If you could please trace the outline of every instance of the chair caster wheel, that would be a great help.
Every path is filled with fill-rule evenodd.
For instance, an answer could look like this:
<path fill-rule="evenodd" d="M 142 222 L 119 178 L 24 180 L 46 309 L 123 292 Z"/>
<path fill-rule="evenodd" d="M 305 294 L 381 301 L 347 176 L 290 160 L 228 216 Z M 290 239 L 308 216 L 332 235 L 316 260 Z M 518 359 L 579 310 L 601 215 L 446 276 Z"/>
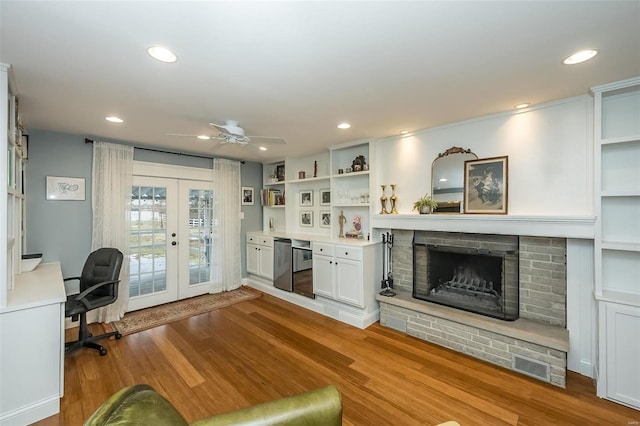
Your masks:
<path fill-rule="evenodd" d="M 105 356 L 107 354 L 107 350 L 104 348 L 102 348 L 99 350 L 100 356 Z"/>
<path fill-rule="evenodd" d="M 121 333 L 117 332 L 115 335 L 115 339 L 119 340 L 120 339 L 123 337 Z"/>

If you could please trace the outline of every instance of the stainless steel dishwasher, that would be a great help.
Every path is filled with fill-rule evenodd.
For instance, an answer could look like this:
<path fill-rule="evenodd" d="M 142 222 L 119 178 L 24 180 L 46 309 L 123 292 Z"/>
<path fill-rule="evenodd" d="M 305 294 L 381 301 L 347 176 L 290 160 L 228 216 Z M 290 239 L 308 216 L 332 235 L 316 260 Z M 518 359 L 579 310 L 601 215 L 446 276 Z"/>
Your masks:
<path fill-rule="evenodd" d="M 292 268 L 292 246 L 291 239 L 275 238 L 274 241 L 274 287 L 288 291 L 293 291 Z"/>

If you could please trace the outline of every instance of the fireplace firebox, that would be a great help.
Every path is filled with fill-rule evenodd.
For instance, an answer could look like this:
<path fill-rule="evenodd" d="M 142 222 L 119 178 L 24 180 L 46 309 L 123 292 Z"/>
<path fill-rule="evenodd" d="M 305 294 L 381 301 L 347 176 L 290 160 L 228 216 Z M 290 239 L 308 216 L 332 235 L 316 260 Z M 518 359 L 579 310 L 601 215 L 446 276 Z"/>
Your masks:
<path fill-rule="evenodd" d="M 504 320 L 513 321 L 519 316 L 518 249 L 518 236 L 513 236 L 514 241 L 498 249 L 467 247 L 419 242 L 413 241 L 413 297 L 420 299 Z"/>

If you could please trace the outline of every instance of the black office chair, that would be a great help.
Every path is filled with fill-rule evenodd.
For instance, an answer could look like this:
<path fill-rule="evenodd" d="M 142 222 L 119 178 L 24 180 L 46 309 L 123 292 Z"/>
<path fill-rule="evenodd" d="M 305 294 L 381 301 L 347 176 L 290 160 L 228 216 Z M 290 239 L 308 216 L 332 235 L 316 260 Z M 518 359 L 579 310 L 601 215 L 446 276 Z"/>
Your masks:
<path fill-rule="evenodd" d="M 117 299 L 118 295 L 119 276 L 123 260 L 123 255 L 117 248 L 100 248 L 89 255 L 85 263 L 80 277 L 65 278 L 64 281 L 79 280 L 81 293 L 67 296 L 65 308 L 65 317 L 71 317 L 73 321 L 80 321 L 79 328 L 79 336 L 77 341 L 65 343 L 65 352 L 68 353 L 82 347 L 88 347 L 98 350 L 101 356 L 107 355 L 107 350 L 95 341 L 113 336 L 118 340 L 123 336 L 116 331 L 95 336 L 89 333 L 87 324 L 86 315 L 88 311 L 114 303 Z"/>

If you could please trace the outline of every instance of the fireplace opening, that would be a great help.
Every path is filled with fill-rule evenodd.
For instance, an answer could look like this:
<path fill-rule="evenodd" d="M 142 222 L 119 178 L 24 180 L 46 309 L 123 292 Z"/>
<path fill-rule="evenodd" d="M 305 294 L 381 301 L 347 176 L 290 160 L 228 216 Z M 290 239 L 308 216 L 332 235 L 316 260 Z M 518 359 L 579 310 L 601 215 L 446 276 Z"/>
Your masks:
<path fill-rule="evenodd" d="M 413 242 L 414 266 L 413 298 L 432 302 L 509 321 L 517 319 L 519 310 L 518 269 L 518 250 L 494 250 L 419 243 Z"/>

